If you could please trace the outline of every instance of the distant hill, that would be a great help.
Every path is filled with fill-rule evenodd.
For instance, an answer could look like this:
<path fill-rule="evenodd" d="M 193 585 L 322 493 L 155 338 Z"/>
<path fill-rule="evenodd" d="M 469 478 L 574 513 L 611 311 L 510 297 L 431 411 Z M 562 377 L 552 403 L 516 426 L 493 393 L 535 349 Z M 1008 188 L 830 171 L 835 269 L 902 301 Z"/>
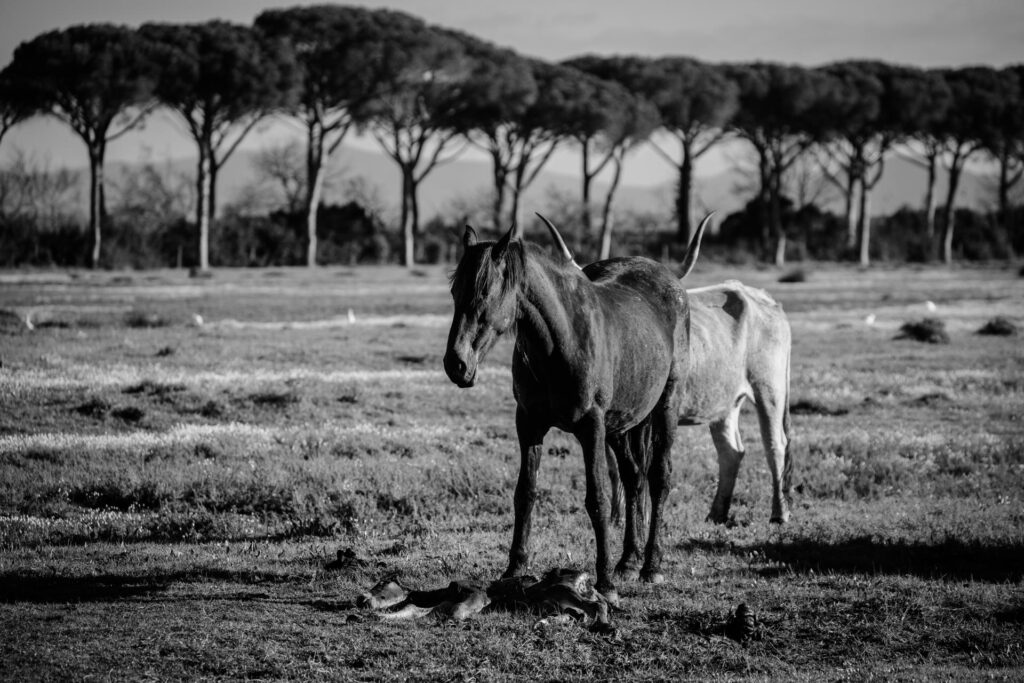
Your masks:
<path fill-rule="evenodd" d="M 483 205 L 491 183 L 490 166 L 487 160 L 460 159 L 436 168 L 422 184 L 420 192 L 421 213 L 425 220 L 439 212 L 451 213 L 454 204 Z M 357 147 L 343 147 L 337 155 L 336 167 L 341 180 L 361 176 L 386 204 L 396 205 L 401 181 L 394 161 L 381 153 Z M 922 168 L 894 155 L 888 160 L 883 177 L 871 196 L 871 213 L 875 215 L 892 213 L 904 205 L 918 206 L 923 202 L 925 174 Z M 735 169 L 695 179 L 696 209 L 712 208 L 726 215 L 742 206 L 750 195 L 741 189 L 750 183 Z M 257 152 L 243 150 L 236 153 L 221 170 L 217 194 L 219 206 L 238 201 L 246 187 L 255 184 L 254 162 Z M 667 182 L 659 185 L 619 187 L 615 206 L 621 210 L 646 210 L 670 215 L 673 202 L 674 182 Z M 527 209 L 547 207 L 552 194 L 574 198 L 579 196 L 579 178 L 569 174 L 544 172 L 526 194 Z M 958 205 L 983 209 L 991 204 L 991 192 L 984 177 L 965 171 L 958 197 Z M 195 162 L 190 158 L 156 163 L 166 173 L 192 178 Z M 108 163 L 107 176 L 115 189 L 127 175 L 137 173 L 139 164 Z M 940 202 L 945 198 L 946 180 L 941 172 L 936 191 Z M 831 200 L 824 202 L 832 210 L 840 210 L 840 202 L 833 191 Z M 344 201 L 336 190 L 326 194 L 325 201 Z M 603 198 L 605 187 L 599 183 L 594 188 L 594 198 Z"/>

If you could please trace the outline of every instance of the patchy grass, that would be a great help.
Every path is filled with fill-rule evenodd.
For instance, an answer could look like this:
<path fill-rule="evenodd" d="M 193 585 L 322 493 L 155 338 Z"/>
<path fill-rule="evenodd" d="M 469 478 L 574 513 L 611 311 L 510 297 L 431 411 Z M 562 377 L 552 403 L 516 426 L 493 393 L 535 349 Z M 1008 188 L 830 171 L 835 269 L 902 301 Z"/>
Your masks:
<path fill-rule="evenodd" d="M 729 528 L 704 522 L 718 468 L 706 428 L 680 429 L 667 512 L 665 585 L 623 584 L 615 635 L 592 634 L 573 625 L 538 629 L 527 615 L 488 614 L 463 624 L 382 622 L 351 607 L 356 595 L 390 573 L 423 590 L 457 579 L 490 580 L 502 573 L 511 533 L 511 500 L 518 469 L 507 339 L 494 348 L 473 390 L 455 389 L 441 371 L 449 304 L 444 270 L 352 269 L 218 270 L 212 283 L 169 270 L 129 279 L 93 272 L 3 280 L 0 310 L 12 311 L 0 372 L 0 654 L 5 678 L 521 679 L 909 679 L 1020 678 L 1024 668 L 1024 431 L 1024 354 L 1015 338 L 973 334 L 987 319 L 1019 313 L 1024 284 L 1012 271 L 924 269 L 868 272 L 837 268 L 811 282 L 775 286 L 775 272 L 697 269 L 692 287 L 737 277 L 780 298 L 793 324 L 792 417 L 795 494 L 793 522 L 781 530 L 768 525 L 769 479 L 752 414 L 741 421 L 749 455 L 740 473 Z M 579 446 L 556 431 L 546 439 L 534 525 L 533 569 L 592 566 L 593 550 Z M 891 344 L 901 322 L 920 315 L 927 299 L 940 306 L 949 344 Z M 172 323 L 161 327 L 126 325 L 120 301 Z M 741 602 L 750 610 L 755 637 L 734 641 L 730 625 Z M 17 326 L 28 312 L 67 323 L 30 331 Z M 340 547 L 364 559 L 329 571 Z"/>

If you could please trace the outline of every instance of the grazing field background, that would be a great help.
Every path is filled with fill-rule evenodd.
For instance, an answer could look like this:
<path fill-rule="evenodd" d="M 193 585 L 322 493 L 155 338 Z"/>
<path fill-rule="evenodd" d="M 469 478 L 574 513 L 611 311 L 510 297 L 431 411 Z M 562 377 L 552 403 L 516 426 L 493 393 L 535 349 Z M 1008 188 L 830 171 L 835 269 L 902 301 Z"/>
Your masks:
<path fill-rule="evenodd" d="M 810 269 L 804 282 L 778 284 L 779 271 L 702 266 L 688 279 L 692 287 L 734 278 L 765 288 L 783 302 L 794 329 L 792 388 L 796 497 L 792 524 L 769 527 L 770 486 L 753 414 L 742 419 L 747 450 L 728 527 L 704 522 L 718 469 L 706 428 L 680 428 L 669 502 L 665 585 L 624 584 L 614 635 L 596 635 L 577 625 L 535 629 L 536 616 L 494 613 L 463 623 L 399 623 L 353 618 L 350 600 L 393 571 L 414 588 L 441 587 L 453 579 L 494 579 L 504 570 L 512 522 L 511 501 L 518 465 L 507 339 L 489 355 L 476 388 L 457 390 L 440 369 L 451 308 L 445 269 L 215 270 L 210 279 L 190 279 L 182 272 L 0 272 L 0 678 L 145 680 L 178 678 L 487 680 L 508 677 L 591 680 L 604 678 L 953 679 L 1024 677 L 1024 347 L 1019 336 L 982 336 L 975 331 L 997 314 L 1024 323 L 1024 279 L 1010 269 Z M 571 437 L 555 432 L 547 440 L 534 528 L 533 571 L 561 566 L 592 569 L 593 549 L 579 448 Z M 742 601 L 759 617 L 759 637 L 742 645 L 723 636 L 726 617 Z M 949 345 L 894 339 L 902 323 L 926 317 L 945 321 Z M 350 549 L 366 562 L 335 571 L 325 567 L 339 549 Z"/>

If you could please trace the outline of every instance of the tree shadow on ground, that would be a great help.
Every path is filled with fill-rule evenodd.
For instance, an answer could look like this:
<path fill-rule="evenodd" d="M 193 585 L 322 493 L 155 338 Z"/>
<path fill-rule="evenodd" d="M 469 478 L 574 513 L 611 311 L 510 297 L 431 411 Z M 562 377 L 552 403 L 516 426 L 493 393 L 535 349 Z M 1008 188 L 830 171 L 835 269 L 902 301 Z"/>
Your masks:
<path fill-rule="evenodd" d="M 810 539 L 744 544 L 735 544 L 728 541 L 710 541 L 694 539 L 682 544 L 681 549 L 716 554 L 734 554 L 748 557 L 753 553 L 763 554 L 766 560 L 781 563 L 783 567 L 766 567 L 758 571 L 764 576 L 807 571 L 855 574 L 887 574 L 916 576 L 926 578 L 996 582 L 1024 580 L 1024 543 L 969 543 L 953 540 L 930 544 L 887 540 L 861 536 L 837 542 L 830 542 Z"/>
<path fill-rule="evenodd" d="M 0 573 L 0 604 L 24 603 L 55 604 L 79 602 L 111 602 L 132 599 L 151 598 L 165 592 L 172 584 L 193 583 L 229 583 L 247 585 L 291 583 L 296 579 L 276 573 L 198 568 L 189 570 L 141 575 L 123 575 L 111 574 L 80 576 L 44 575 L 21 572 Z M 259 592 L 247 591 L 220 597 L 244 600 L 258 600 L 269 596 Z"/>

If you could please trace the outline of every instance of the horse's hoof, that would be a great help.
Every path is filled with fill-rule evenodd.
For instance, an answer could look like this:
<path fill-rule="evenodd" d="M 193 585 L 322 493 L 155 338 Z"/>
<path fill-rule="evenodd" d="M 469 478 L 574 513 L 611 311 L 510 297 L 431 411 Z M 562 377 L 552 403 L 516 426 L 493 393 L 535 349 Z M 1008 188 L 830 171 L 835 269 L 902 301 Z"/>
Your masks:
<path fill-rule="evenodd" d="M 665 576 L 660 572 L 650 572 L 646 571 L 641 573 L 640 580 L 645 583 L 656 584 L 661 584 L 665 582 Z"/>
<path fill-rule="evenodd" d="M 639 577 L 639 569 L 625 567 L 623 568 L 616 568 L 614 572 L 614 577 L 616 581 L 633 582 L 637 581 Z"/>
<path fill-rule="evenodd" d="M 773 515 L 770 519 L 770 524 L 779 524 L 777 525 L 788 524 L 790 516 L 788 512 L 781 515 Z"/>
<path fill-rule="evenodd" d="M 618 592 L 614 587 L 609 589 L 601 590 L 597 590 L 604 598 L 609 605 L 616 608 L 620 607 L 620 598 Z"/>
<path fill-rule="evenodd" d="M 719 525 L 724 525 L 727 521 L 727 516 L 714 514 L 712 513 L 707 516 L 704 521 Z"/>

